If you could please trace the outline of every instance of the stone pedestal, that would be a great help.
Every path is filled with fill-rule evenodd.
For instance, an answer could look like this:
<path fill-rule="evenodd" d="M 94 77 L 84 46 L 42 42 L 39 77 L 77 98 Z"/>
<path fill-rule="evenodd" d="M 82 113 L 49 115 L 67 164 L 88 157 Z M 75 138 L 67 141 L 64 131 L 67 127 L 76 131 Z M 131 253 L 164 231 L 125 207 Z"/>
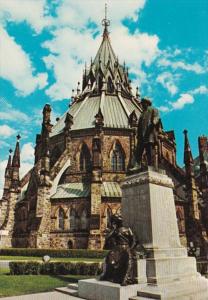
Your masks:
<path fill-rule="evenodd" d="M 139 285 L 135 285 L 121 286 L 120 284 L 116 284 L 111 282 L 103 281 L 99 281 L 95 279 L 88 279 L 86 280 L 79 280 L 78 287 L 78 294 L 81 298 L 89 300 L 129 300 L 129 298 L 137 295 L 137 293 Z"/>
<path fill-rule="evenodd" d="M 194 258 L 187 256 L 186 249 L 181 246 L 179 238 L 175 209 L 172 180 L 166 174 L 148 170 L 148 171 L 129 176 L 124 180 L 122 188 L 122 203 L 121 208 L 124 221 L 124 226 L 130 227 L 140 242 L 148 251 L 148 257 L 146 261 L 146 266 L 147 284 L 139 287 L 136 297 L 129 299 L 141 299 L 182 300 L 208 300 L 208 281 L 199 274 L 196 270 L 196 262 Z"/>

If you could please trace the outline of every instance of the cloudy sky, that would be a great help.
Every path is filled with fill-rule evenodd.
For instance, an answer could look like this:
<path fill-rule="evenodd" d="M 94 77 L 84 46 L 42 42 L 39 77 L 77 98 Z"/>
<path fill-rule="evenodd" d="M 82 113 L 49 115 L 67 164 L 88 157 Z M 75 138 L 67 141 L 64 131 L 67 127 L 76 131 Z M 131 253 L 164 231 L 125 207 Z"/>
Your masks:
<path fill-rule="evenodd" d="M 194 156 L 198 155 L 197 142 L 197 136 L 204 134 L 208 136 L 208 0 L 202 0 L 64 0 L 0 0 L 0 189 L 1 189 L 5 166 L 9 148 L 15 146 L 15 137 L 19 132 L 22 136 L 21 143 L 21 173 L 26 172 L 32 165 L 35 140 L 35 135 L 40 132 L 42 106 L 46 103 L 50 103 L 53 109 L 52 122 L 66 110 L 71 96 L 71 90 L 76 87 L 81 78 L 85 62 L 90 63 L 90 59 L 94 57 L 102 39 L 102 30 L 101 21 L 104 16 L 104 4 L 108 3 L 108 17 L 111 21 L 110 34 L 112 45 L 121 63 L 125 62 L 128 67 L 134 87 L 139 86 L 142 96 L 149 96 L 153 101 L 155 106 L 160 109 L 165 130 L 174 129 L 176 134 L 178 163 L 182 165 L 183 155 L 183 128 L 188 129 L 191 144 Z"/>

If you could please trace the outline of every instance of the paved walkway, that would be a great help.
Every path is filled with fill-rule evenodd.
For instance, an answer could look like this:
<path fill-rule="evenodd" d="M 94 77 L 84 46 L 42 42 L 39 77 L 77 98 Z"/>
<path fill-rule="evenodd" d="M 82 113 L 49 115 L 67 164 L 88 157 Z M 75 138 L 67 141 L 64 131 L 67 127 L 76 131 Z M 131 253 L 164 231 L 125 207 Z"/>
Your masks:
<path fill-rule="evenodd" d="M 75 297 L 61 293 L 57 292 L 49 292 L 47 293 L 41 293 L 25 295 L 21 296 L 17 296 L 1 298 L 1 300 L 83 300 L 83 299 L 76 297 Z"/>

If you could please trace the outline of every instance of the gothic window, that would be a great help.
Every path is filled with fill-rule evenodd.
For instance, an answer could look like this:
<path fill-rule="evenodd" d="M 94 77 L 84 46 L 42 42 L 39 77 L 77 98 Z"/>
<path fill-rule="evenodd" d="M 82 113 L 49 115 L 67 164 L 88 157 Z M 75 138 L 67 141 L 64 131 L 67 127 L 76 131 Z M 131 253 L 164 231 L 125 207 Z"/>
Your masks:
<path fill-rule="evenodd" d="M 113 83 L 111 77 L 108 77 L 107 86 L 107 90 L 109 93 L 113 93 L 114 92 L 114 88 Z"/>
<path fill-rule="evenodd" d="M 80 171 L 90 171 L 91 165 L 91 157 L 90 152 L 86 144 L 83 144 L 80 155 Z"/>
<path fill-rule="evenodd" d="M 58 220 L 58 229 L 60 230 L 64 230 L 64 212 L 63 208 L 61 208 L 59 209 Z"/>
<path fill-rule="evenodd" d="M 107 228 L 110 228 L 111 226 L 111 220 L 112 212 L 110 208 L 108 207 L 106 211 L 106 224 Z"/>
<path fill-rule="evenodd" d="M 84 209 L 82 212 L 80 222 L 81 220 L 80 224 L 81 222 L 80 226 L 81 224 L 81 229 L 83 230 L 87 230 L 88 228 L 88 220 L 87 211 Z"/>
<path fill-rule="evenodd" d="M 76 227 L 76 213 L 75 209 L 72 208 L 69 212 L 69 228 L 71 231 L 75 231 Z"/>
<path fill-rule="evenodd" d="M 114 148 L 111 154 L 111 169 L 114 171 L 125 171 L 125 159 L 123 151 L 120 145 L 117 143 Z"/>

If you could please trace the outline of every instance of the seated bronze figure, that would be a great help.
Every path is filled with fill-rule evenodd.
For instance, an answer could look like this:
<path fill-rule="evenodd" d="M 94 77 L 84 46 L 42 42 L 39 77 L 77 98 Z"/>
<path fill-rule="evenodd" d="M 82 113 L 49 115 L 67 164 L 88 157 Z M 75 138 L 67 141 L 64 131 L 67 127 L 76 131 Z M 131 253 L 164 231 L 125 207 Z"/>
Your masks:
<path fill-rule="evenodd" d="M 122 222 L 122 218 L 116 214 L 111 217 L 111 227 L 108 231 L 105 242 L 104 249 L 110 250 L 108 254 L 105 259 L 104 268 L 103 272 L 99 280 L 104 280 L 120 284 L 124 286 L 137 283 L 137 259 L 136 248 L 137 244 L 135 240 L 134 236 L 130 228 L 123 227 Z"/>

